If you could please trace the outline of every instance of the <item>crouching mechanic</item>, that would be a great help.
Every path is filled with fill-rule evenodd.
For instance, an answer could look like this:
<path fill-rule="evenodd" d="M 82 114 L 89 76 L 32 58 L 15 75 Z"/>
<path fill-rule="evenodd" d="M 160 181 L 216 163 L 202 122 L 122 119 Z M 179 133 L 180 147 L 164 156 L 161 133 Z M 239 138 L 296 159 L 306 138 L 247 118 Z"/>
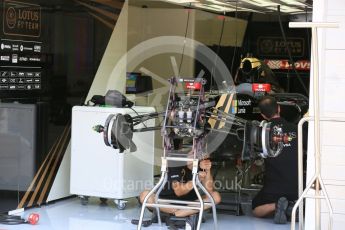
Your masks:
<path fill-rule="evenodd" d="M 192 179 L 193 179 L 192 168 L 192 163 L 188 163 L 187 165 L 181 165 L 181 162 L 176 162 L 177 165 L 169 165 L 168 170 L 168 181 L 161 193 L 160 196 L 161 199 L 177 200 L 190 201 L 194 201 L 198 200 L 198 198 L 195 191 L 194 191 Z M 213 198 L 216 204 L 219 204 L 221 201 L 221 197 L 219 193 L 214 190 L 214 185 L 211 170 L 212 162 L 208 160 L 201 160 L 199 164 L 199 170 L 198 174 L 201 182 Z M 200 211 L 196 210 L 180 209 L 163 208 L 159 208 L 161 212 L 172 215 L 178 217 L 184 217 L 191 218 L 188 223 L 196 223 L 197 213 Z M 142 204 L 144 200 L 149 191 L 143 191 L 140 196 L 140 201 Z M 148 203 L 154 203 L 155 199 L 155 194 L 148 199 Z M 206 195 L 202 196 L 204 201 L 207 202 L 209 201 Z M 208 205 L 204 207 L 206 209 L 210 208 Z"/>
<path fill-rule="evenodd" d="M 253 200 L 252 205 L 254 216 L 262 218 L 265 217 L 274 216 L 274 222 L 278 224 L 285 224 L 291 216 L 291 214 L 294 203 L 298 198 L 298 160 L 297 137 L 297 126 L 288 122 L 280 117 L 280 108 L 274 97 L 266 96 L 260 101 L 259 106 L 262 117 L 272 123 L 272 127 L 277 126 L 281 127 L 284 133 L 286 133 L 293 139 L 288 143 L 285 144 L 281 154 L 274 158 L 265 158 L 265 167 L 264 184 L 262 189 Z"/>

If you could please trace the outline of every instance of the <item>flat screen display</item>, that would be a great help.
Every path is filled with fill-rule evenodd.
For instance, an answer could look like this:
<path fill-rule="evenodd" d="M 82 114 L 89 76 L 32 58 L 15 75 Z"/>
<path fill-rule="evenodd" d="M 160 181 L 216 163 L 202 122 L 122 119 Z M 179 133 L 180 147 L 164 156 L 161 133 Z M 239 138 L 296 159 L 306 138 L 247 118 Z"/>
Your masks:
<path fill-rule="evenodd" d="M 133 94 L 138 92 L 137 86 L 137 82 L 141 75 L 140 73 L 130 72 L 131 73 L 127 73 L 126 86 L 126 93 L 129 94 Z"/>

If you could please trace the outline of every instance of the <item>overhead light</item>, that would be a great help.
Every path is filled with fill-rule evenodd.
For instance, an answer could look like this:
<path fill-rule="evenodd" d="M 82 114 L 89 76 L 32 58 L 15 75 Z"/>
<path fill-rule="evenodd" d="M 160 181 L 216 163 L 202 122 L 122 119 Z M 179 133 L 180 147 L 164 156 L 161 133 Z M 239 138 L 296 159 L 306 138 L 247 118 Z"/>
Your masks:
<path fill-rule="evenodd" d="M 200 1 L 198 0 L 165 0 L 165 1 L 178 4 L 182 4 L 193 3 L 197 3 Z"/>
<path fill-rule="evenodd" d="M 303 12 L 303 10 L 298 8 L 286 6 L 281 6 L 280 9 L 281 12 L 286 13 L 299 13 Z M 270 6 L 266 8 L 269 9 L 273 11 L 276 11 L 277 9 L 277 8 L 273 6 Z"/>
<path fill-rule="evenodd" d="M 230 7 L 226 7 L 214 4 L 210 4 L 212 5 L 208 5 L 211 7 L 217 9 L 222 12 L 228 12 L 235 11 L 235 9 Z"/>
<path fill-rule="evenodd" d="M 221 5 L 211 4 L 207 4 L 195 3 L 197 4 L 193 4 L 193 6 L 198 8 L 205 9 L 218 12 L 227 12 L 236 11 L 233 8 L 220 6 Z"/>
<path fill-rule="evenodd" d="M 229 4 L 218 0 L 207 0 L 205 1 L 210 2 L 214 4 L 226 6 L 229 6 Z"/>
<path fill-rule="evenodd" d="M 278 5 L 272 2 L 273 1 L 263 0 L 242 0 L 242 2 L 245 2 L 249 4 L 254 5 L 261 7 L 266 7 L 274 5 Z"/>
<path fill-rule="evenodd" d="M 280 1 L 285 3 L 289 5 L 300 6 L 304 7 L 307 5 L 303 3 L 295 0 L 280 0 Z"/>
<path fill-rule="evenodd" d="M 242 7 L 234 6 L 230 4 L 223 5 L 211 4 L 200 3 L 197 3 L 193 4 L 193 7 L 203 9 L 205 9 L 217 12 L 229 12 L 240 11 L 251 12 L 264 13 L 253 9 L 250 9 Z"/>

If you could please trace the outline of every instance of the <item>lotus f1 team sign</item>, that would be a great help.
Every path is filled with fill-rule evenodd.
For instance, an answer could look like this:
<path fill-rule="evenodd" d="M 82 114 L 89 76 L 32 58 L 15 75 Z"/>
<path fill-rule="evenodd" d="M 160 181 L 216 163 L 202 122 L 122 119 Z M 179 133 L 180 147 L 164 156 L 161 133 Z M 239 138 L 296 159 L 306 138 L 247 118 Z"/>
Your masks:
<path fill-rule="evenodd" d="M 21 2 L 5 0 L 3 10 L 3 31 L 5 35 L 11 35 L 33 37 L 40 37 L 41 33 L 41 7 L 38 5 Z"/>
<path fill-rule="evenodd" d="M 286 43 L 283 38 L 277 37 L 269 37 L 263 36 L 258 38 L 257 42 L 258 54 L 261 56 L 275 56 L 284 57 L 288 55 L 287 46 L 290 48 L 290 51 L 293 56 L 298 57 L 303 57 L 305 52 L 305 42 L 303 38 L 298 38 L 288 37 Z"/>

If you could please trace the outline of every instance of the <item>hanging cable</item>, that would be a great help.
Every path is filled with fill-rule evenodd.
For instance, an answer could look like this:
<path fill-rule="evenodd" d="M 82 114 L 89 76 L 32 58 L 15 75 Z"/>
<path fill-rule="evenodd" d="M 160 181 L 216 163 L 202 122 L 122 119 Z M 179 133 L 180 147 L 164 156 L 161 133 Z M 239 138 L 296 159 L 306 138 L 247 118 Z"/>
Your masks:
<path fill-rule="evenodd" d="M 233 71 L 234 63 L 237 50 L 238 44 L 238 28 L 237 24 L 238 14 L 238 1 L 236 1 L 235 10 L 235 18 L 236 20 L 235 25 L 236 23 L 235 30 L 236 30 L 235 33 L 235 46 L 232 59 L 230 71 Z"/>
<path fill-rule="evenodd" d="M 216 56 L 214 62 L 214 64 L 211 71 L 210 82 L 210 89 L 212 89 L 213 85 L 213 78 L 215 74 L 215 70 L 217 65 L 218 57 L 219 59 L 220 48 L 223 37 L 225 25 L 226 16 L 225 18 L 225 13 L 224 11 L 224 16 L 222 22 L 221 31 L 219 40 L 217 49 Z"/>
<path fill-rule="evenodd" d="M 311 53 L 311 48 L 310 37 L 309 28 L 306 28 L 307 42 L 307 51 L 310 56 Z M 305 22 L 308 22 L 308 9 L 306 5 L 305 10 Z"/>
<path fill-rule="evenodd" d="M 190 8 L 188 10 L 187 20 L 185 33 L 184 38 L 184 42 L 182 52 L 181 60 L 179 68 L 178 76 L 175 77 L 180 77 L 182 65 L 184 57 L 185 48 L 186 44 L 186 40 L 188 32 L 189 26 L 190 12 Z M 190 3 L 190 7 L 192 6 L 192 3 Z"/>
<path fill-rule="evenodd" d="M 289 58 L 289 61 L 292 66 L 292 68 L 296 74 L 297 78 L 298 79 L 306 94 L 306 95 L 310 95 L 309 94 L 308 90 L 303 81 L 300 75 L 295 66 L 295 62 L 294 62 L 292 57 L 290 48 L 287 42 L 286 34 L 285 33 L 282 22 L 281 17 L 280 5 L 277 6 L 278 18 L 280 27 L 284 42 L 285 43 Z"/>

